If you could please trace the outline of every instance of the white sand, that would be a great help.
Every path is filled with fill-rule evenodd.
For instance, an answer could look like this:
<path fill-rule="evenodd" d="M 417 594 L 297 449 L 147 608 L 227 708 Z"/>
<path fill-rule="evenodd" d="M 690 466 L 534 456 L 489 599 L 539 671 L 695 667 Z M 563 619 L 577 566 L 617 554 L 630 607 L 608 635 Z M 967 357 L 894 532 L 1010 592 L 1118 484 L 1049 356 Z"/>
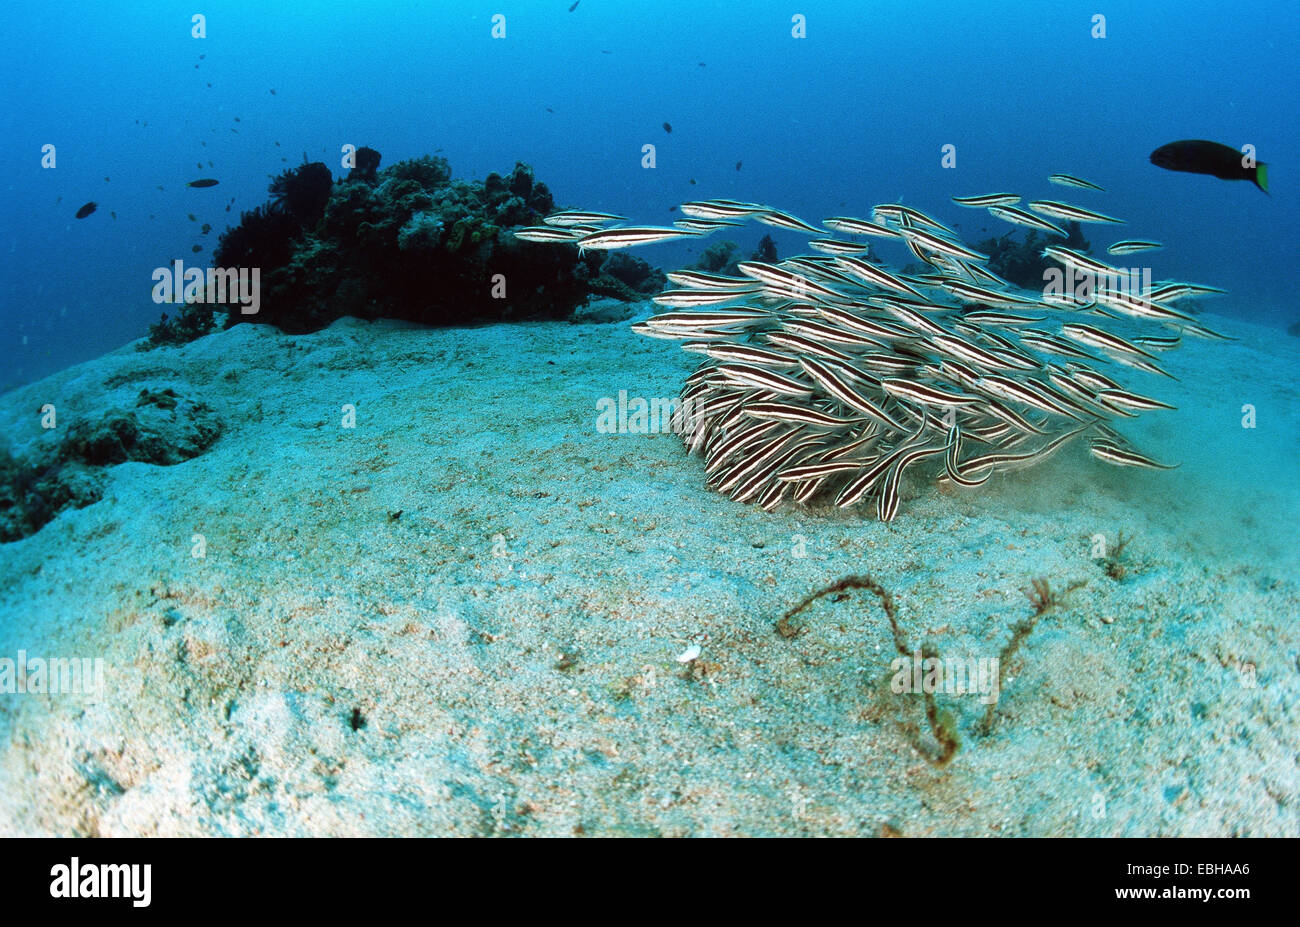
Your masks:
<path fill-rule="evenodd" d="M 177 466 L 116 466 L 103 502 L 63 514 L 31 538 L 0 547 L 0 653 L 103 657 L 107 684 L 100 695 L 0 695 L 0 832 L 7 834 L 625 834 L 1300 835 L 1300 645 L 1295 341 L 1277 331 L 1210 319 L 1244 338 L 1233 344 L 1192 342 L 1166 358 L 1181 383 L 1130 380 L 1181 407 L 1121 428 L 1152 456 L 1184 462 L 1168 474 L 1110 468 L 1073 446 L 1046 465 L 966 492 L 941 492 L 913 473 L 898 520 L 886 528 L 867 513 L 753 509 L 706 491 L 702 465 L 671 436 L 597 435 L 595 402 L 601 396 L 674 396 L 694 361 L 671 343 L 638 338 L 623 325 L 544 324 L 441 331 L 347 321 L 301 339 L 245 324 L 180 349 L 116 352 L 0 398 L 0 427 L 20 451 L 41 440 L 36 409 L 53 401 L 67 424 L 114 392 L 166 385 L 216 408 L 227 430 L 206 454 Z M 953 657 L 994 657 L 1031 606 L 1022 590 L 1034 577 L 1086 582 L 1023 643 L 989 737 L 972 733 L 984 710 L 974 696 L 940 698 L 957 717 L 964 747 L 946 769 L 930 767 L 905 740 L 901 721 L 920 718 L 920 698 L 887 692 L 892 643 L 880 609 L 865 591 L 813 605 L 803 637 L 778 637 L 773 623 L 806 593 L 849 573 L 871 574 L 894 593 L 907 635 Z M 1132 534 L 1120 582 L 1089 557 L 1091 535 Z M 673 660 L 695 643 L 708 670 Z M 1257 406 L 1258 428 L 1240 428 L 1242 403 Z M 343 404 L 356 404 L 356 428 L 340 428 Z M 191 556 L 193 534 L 206 538 L 206 557 Z"/>

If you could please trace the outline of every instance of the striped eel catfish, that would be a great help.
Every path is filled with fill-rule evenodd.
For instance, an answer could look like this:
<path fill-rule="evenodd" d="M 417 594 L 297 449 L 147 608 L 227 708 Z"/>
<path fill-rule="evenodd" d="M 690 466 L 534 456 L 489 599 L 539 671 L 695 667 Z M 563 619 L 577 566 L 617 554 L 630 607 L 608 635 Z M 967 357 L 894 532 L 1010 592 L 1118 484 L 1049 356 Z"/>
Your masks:
<path fill-rule="evenodd" d="M 688 451 L 704 456 L 709 487 L 770 511 L 783 504 L 870 505 L 885 523 L 898 514 L 904 473 L 914 467 L 956 487 L 980 487 L 993 476 L 1039 465 L 1075 439 L 1087 441 L 1092 458 L 1109 465 L 1156 470 L 1173 469 L 1136 449 L 1111 426 L 1119 420 L 1175 407 L 1119 382 L 1128 370 L 1171 377 L 1156 361 L 1188 336 L 1225 339 L 1199 323 L 1181 300 L 1222 291 L 1201 285 L 1168 281 L 1145 293 L 1101 291 L 1089 302 L 1019 290 L 982 266 L 988 259 L 946 226 L 912 207 L 880 204 L 865 218 L 835 216 L 817 226 L 767 205 L 729 200 L 701 200 L 680 206 L 697 224 L 685 230 L 609 224 L 619 216 L 568 211 L 515 234 L 525 240 L 608 250 L 668 240 L 683 234 L 702 236 L 749 221 L 810 235 L 814 252 L 776 262 L 742 262 L 736 276 L 686 269 L 669 274 L 670 288 L 654 299 L 663 311 L 633 326 L 640 334 L 677 340 L 704 359 L 682 389 L 694 412 L 683 419 L 682 439 Z M 1041 216 L 1099 222 L 1123 221 L 1051 199 L 1029 202 L 1031 212 L 1014 208 L 1020 194 L 996 193 L 954 198 L 955 203 L 1018 224 L 1062 232 Z M 1119 269 L 1080 252 L 1050 245 L 1043 254 L 1070 271 L 1116 277 Z M 918 275 L 881 264 L 862 236 L 921 260 L 933 271 Z M 1051 183 L 1099 192 L 1095 183 L 1057 173 Z M 1115 255 L 1157 244 L 1132 239 L 1111 247 Z"/>

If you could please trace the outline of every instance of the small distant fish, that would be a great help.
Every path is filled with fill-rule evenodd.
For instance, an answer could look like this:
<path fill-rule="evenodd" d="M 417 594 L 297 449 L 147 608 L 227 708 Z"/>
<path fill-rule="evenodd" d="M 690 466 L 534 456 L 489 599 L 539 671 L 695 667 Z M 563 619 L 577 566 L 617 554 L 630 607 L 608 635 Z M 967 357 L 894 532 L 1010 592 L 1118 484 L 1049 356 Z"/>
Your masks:
<path fill-rule="evenodd" d="M 1087 180 L 1063 173 L 1049 175 L 1049 182 L 1059 185 L 1083 189 L 1089 189 L 1104 192 L 1104 188 Z"/>
<path fill-rule="evenodd" d="M 219 181 L 215 179 L 207 178 L 203 178 L 192 181 L 187 184 L 188 187 L 203 188 L 212 187 L 218 185 Z"/>
<path fill-rule="evenodd" d="M 663 125 L 665 132 L 670 133 L 672 132 L 672 128 L 669 122 L 664 122 Z"/>
<path fill-rule="evenodd" d="M 235 122 L 239 122 L 241 121 L 240 117 L 236 116 L 235 115 L 234 120 Z"/>
<path fill-rule="evenodd" d="M 693 178 L 692 178 L 690 179 L 689 180 L 689 184 L 692 185 L 696 185 L 697 181 Z"/>
<path fill-rule="evenodd" d="M 1161 243 L 1153 241 L 1139 240 L 1124 240 L 1116 242 L 1108 247 L 1108 253 L 1115 255 L 1123 255 L 1148 250 L 1157 249 L 1163 247 Z"/>
<path fill-rule="evenodd" d="M 203 249 L 201 245 L 192 245 L 192 252 L 197 253 L 202 251 Z"/>
<path fill-rule="evenodd" d="M 742 167 L 743 162 L 741 161 L 737 161 L 735 166 L 735 170 L 740 171 Z"/>
<path fill-rule="evenodd" d="M 196 162 L 196 167 L 200 170 L 202 169 L 203 165 L 201 161 L 200 162 Z"/>
<path fill-rule="evenodd" d="M 193 214 L 188 214 L 188 219 L 191 221 L 197 221 L 196 216 Z"/>
<path fill-rule="evenodd" d="M 280 143 L 277 141 L 274 142 L 275 146 L 280 147 Z"/>
<path fill-rule="evenodd" d="M 204 54 L 200 54 L 199 57 L 200 60 L 204 60 L 206 57 L 206 55 Z"/>
<path fill-rule="evenodd" d="M 271 88 L 269 91 L 271 95 L 276 95 L 276 92 L 274 88 Z"/>
<path fill-rule="evenodd" d="M 201 229 L 201 233 L 205 235 L 211 231 L 211 225 L 207 223 L 204 223 Z"/>
<path fill-rule="evenodd" d="M 110 211 L 110 215 L 112 219 L 116 220 L 116 214 L 114 211 Z"/>
<path fill-rule="evenodd" d="M 1215 142 L 1203 140 L 1183 140 L 1163 145 L 1149 155 L 1152 164 L 1168 170 L 1205 174 L 1227 180 L 1250 180 L 1263 192 L 1268 193 L 1268 180 L 1267 165 L 1261 161 L 1251 168 L 1243 166 L 1244 157 L 1241 151 Z"/>
<path fill-rule="evenodd" d="M 97 205 L 94 201 L 85 204 L 76 212 L 75 216 L 78 220 L 84 218 L 95 212 Z"/>
<path fill-rule="evenodd" d="M 574 12 L 578 6 L 581 0 L 576 0 L 568 9 L 570 13 Z"/>

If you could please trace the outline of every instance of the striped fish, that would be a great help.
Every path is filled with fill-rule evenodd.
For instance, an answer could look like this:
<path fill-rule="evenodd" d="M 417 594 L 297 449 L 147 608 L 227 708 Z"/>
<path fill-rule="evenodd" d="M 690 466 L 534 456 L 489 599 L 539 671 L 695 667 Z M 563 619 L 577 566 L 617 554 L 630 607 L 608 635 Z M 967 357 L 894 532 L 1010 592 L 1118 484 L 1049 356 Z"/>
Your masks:
<path fill-rule="evenodd" d="M 543 223 L 549 226 L 563 227 L 589 225 L 600 225 L 611 222 L 627 220 L 624 216 L 600 212 L 572 210 L 553 214 L 544 218 Z"/>
<path fill-rule="evenodd" d="M 1175 301 L 1179 299 L 1209 295 L 1223 295 L 1226 291 L 1215 287 L 1186 283 L 1172 283 L 1158 287 L 1147 295 L 1150 299 L 1159 302 Z"/>
<path fill-rule="evenodd" d="M 988 261 L 989 257 L 957 243 L 922 229 L 904 226 L 899 229 L 900 233 L 910 241 L 918 246 L 929 250 L 962 258 L 969 261 Z"/>
<path fill-rule="evenodd" d="M 979 401 L 978 397 L 954 393 L 915 380 L 900 378 L 883 378 L 880 385 L 884 391 L 895 397 L 912 401 L 926 406 L 951 407 L 971 404 Z"/>
<path fill-rule="evenodd" d="M 1112 407 L 1119 406 L 1124 408 L 1145 411 L 1160 409 L 1174 410 L 1176 407 L 1154 399 L 1122 390 L 1110 389 L 1099 390 L 1098 397 L 1106 404 Z"/>
<path fill-rule="evenodd" d="M 655 243 L 686 237 L 695 237 L 702 233 L 669 227 L 615 227 L 586 235 L 578 239 L 579 248 L 586 250 L 610 250 Z"/>
<path fill-rule="evenodd" d="M 1107 248 L 1108 253 L 1115 255 L 1123 255 L 1162 248 L 1163 244 L 1153 241 L 1133 239 L 1128 239 L 1115 242 Z"/>
<path fill-rule="evenodd" d="M 800 357 L 799 362 L 807 374 L 827 393 L 849 408 L 889 427 L 899 429 L 904 427 L 879 404 L 863 393 L 827 363 L 808 357 Z"/>
<path fill-rule="evenodd" d="M 682 345 L 683 350 L 704 354 L 718 361 L 731 361 L 780 369 L 791 368 L 799 364 L 800 359 L 753 345 L 730 342 L 720 342 L 689 342 Z"/>
<path fill-rule="evenodd" d="M 871 221 L 849 217 L 833 217 L 824 220 L 822 224 L 826 227 L 842 233 L 894 238 L 900 235 L 899 231 Z"/>
<path fill-rule="evenodd" d="M 1005 193 L 999 193 L 964 197 L 951 197 L 952 201 L 958 205 L 970 208 L 982 208 L 998 206 L 1013 206 L 1021 201 L 1021 195 Z"/>
<path fill-rule="evenodd" d="M 805 298 L 812 296 L 843 298 L 844 294 L 780 266 L 758 261 L 745 261 L 737 264 L 737 269 L 746 276 L 760 281 L 768 289 L 799 298 Z"/>
<path fill-rule="evenodd" d="M 717 371 L 733 382 L 743 386 L 751 386 L 767 390 L 782 396 L 804 397 L 813 395 L 813 391 L 808 384 L 765 368 L 734 362 L 718 364 Z"/>
<path fill-rule="evenodd" d="M 826 254 L 839 255 L 860 255 L 865 254 L 869 251 L 870 245 L 825 238 L 819 238 L 808 241 L 809 246 Z"/>
<path fill-rule="evenodd" d="M 699 289 L 730 289 L 738 291 L 755 292 L 760 289 L 750 278 L 740 277 L 733 277 L 692 270 L 680 270 L 665 274 L 668 280 L 672 283 L 681 287 Z"/>
<path fill-rule="evenodd" d="M 566 243 L 577 242 L 582 235 L 568 229 L 549 226 L 532 226 L 515 229 L 512 235 L 518 239 L 533 242 L 556 243 Z"/>
<path fill-rule="evenodd" d="M 664 291 L 652 298 L 652 302 L 662 306 L 685 308 L 718 304 L 736 299 L 740 294 L 733 291 L 719 290 L 695 290 L 679 289 Z"/>
<path fill-rule="evenodd" d="M 995 217 L 1011 223 L 1054 233 L 1068 238 L 1068 233 L 1059 226 L 1012 206 L 993 206 L 988 208 L 989 214 Z"/>
<path fill-rule="evenodd" d="M 919 299 L 923 298 L 922 294 L 911 286 L 880 268 L 864 260 L 850 257 L 837 257 L 836 262 L 852 275 L 874 285 L 881 287 L 911 294 Z"/>
<path fill-rule="evenodd" d="M 675 227 L 690 231 L 709 232 L 727 228 L 743 227 L 743 222 L 713 219 L 686 219 L 673 222 Z"/>
<path fill-rule="evenodd" d="M 741 219 L 755 216 L 768 210 L 768 207 L 755 204 L 741 203 L 733 201 L 716 199 L 705 201 L 691 201 L 680 205 L 679 210 L 685 215 L 693 218 L 718 220 Z"/>
<path fill-rule="evenodd" d="M 822 230 L 787 213 L 777 210 L 768 210 L 764 212 L 754 215 L 754 219 L 760 223 L 779 228 L 820 235 Z"/>
<path fill-rule="evenodd" d="M 1097 276 L 1114 277 L 1123 276 L 1120 270 L 1076 251 L 1060 246 L 1053 245 L 1045 247 L 1042 253 L 1044 257 L 1055 260 L 1065 265 Z"/>
<path fill-rule="evenodd" d="M 1078 342 L 1089 346 L 1123 354 L 1138 356 L 1154 360 L 1155 356 L 1136 345 L 1114 334 L 1083 323 L 1067 323 L 1062 326 L 1063 333 Z"/>
<path fill-rule="evenodd" d="M 1096 184 L 1075 176 L 1063 173 L 1056 173 L 1049 176 L 1048 181 L 1054 184 L 1076 188 L 1105 192 L 1103 188 Z"/>
<path fill-rule="evenodd" d="M 1036 315 L 1027 315 L 1016 313 L 997 311 L 972 311 L 964 313 L 963 318 L 978 325 L 1015 326 L 1021 326 L 1045 321 L 1046 316 Z"/>
<path fill-rule="evenodd" d="M 877 517 L 882 522 L 888 524 L 896 517 L 899 505 L 899 483 L 906 468 L 921 460 L 944 452 L 945 446 L 927 446 L 907 450 L 893 463 L 886 477 L 877 500 Z"/>
<path fill-rule="evenodd" d="M 1029 209 L 1039 214 L 1062 220 L 1095 223 L 1105 223 L 1124 224 L 1125 220 L 1119 219 L 1095 212 L 1078 206 L 1057 201 L 1041 200 L 1027 203 Z"/>
<path fill-rule="evenodd" d="M 811 426 L 818 428 L 837 429 L 854 424 L 857 419 L 843 419 L 807 406 L 776 402 L 750 403 L 745 408 L 745 414 L 753 418 L 774 420 Z"/>
<path fill-rule="evenodd" d="M 682 311 L 660 313 L 646 320 L 645 324 L 652 328 L 703 329 L 731 329 L 747 327 L 757 321 L 766 320 L 772 316 L 766 311 L 749 308 L 738 308 L 734 309 L 720 309 L 696 312 Z"/>
<path fill-rule="evenodd" d="M 1120 466 L 1129 466 L 1150 469 L 1170 470 L 1175 468 L 1179 465 L 1165 465 L 1154 460 L 1113 442 L 1098 439 L 1090 443 L 1090 453 L 1099 459 Z"/>

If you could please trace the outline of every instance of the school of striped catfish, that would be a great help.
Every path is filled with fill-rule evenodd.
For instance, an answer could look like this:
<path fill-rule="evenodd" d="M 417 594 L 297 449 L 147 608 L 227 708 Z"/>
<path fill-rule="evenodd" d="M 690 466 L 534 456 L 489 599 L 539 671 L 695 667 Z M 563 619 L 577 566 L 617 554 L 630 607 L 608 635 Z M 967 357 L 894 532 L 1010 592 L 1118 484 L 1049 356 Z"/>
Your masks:
<path fill-rule="evenodd" d="M 878 518 L 889 523 L 899 511 L 901 481 L 908 468 L 929 461 L 939 480 L 963 487 L 980 486 L 994 475 L 1040 464 L 1074 439 L 1086 439 L 1092 456 L 1116 466 L 1173 469 L 1140 452 L 1113 427 L 1119 420 L 1174 406 L 1120 384 L 1122 367 L 1173 379 L 1158 361 L 1185 336 L 1223 340 L 1185 308 L 1187 300 L 1224 292 L 1214 287 L 1171 281 L 1135 285 L 1130 271 L 1062 246 L 1048 245 L 1042 255 L 1060 265 L 1040 294 L 1019 289 L 985 267 L 989 257 L 967 246 L 951 228 L 913 208 L 896 203 L 874 206 L 870 219 L 842 216 L 825 219 L 821 228 L 771 206 L 713 198 L 680 205 L 684 218 L 670 226 L 625 226 L 621 215 L 573 210 L 547 216 L 544 225 L 516 230 L 518 239 L 608 250 L 704 235 L 752 222 L 811 235 L 812 252 L 776 262 L 741 261 L 738 277 L 686 269 L 667 274 L 671 287 L 653 299 L 666 310 L 632 326 L 639 334 L 683 341 L 682 347 L 705 358 L 685 382 L 674 424 L 690 452 L 703 455 L 709 487 L 770 511 L 787 501 L 845 507 L 873 503 Z M 1119 225 L 1123 220 L 1071 203 L 1037 199 L 1018 209 L 1019 194 L 997 193 L 951 199 L 1011 223 L 1068 238 L 1059 221 Z M 871 240 L 901 244 L 928 272 L 906 274 L 876 261 Z M 1156 240 L 1124 239 L 1107 248 L 1113 256 L 1161 248 Z M 1099 185 L 1069 174 L 1052 174 L 1049 182 L 1082 191 L 1103 192 Z"/>

